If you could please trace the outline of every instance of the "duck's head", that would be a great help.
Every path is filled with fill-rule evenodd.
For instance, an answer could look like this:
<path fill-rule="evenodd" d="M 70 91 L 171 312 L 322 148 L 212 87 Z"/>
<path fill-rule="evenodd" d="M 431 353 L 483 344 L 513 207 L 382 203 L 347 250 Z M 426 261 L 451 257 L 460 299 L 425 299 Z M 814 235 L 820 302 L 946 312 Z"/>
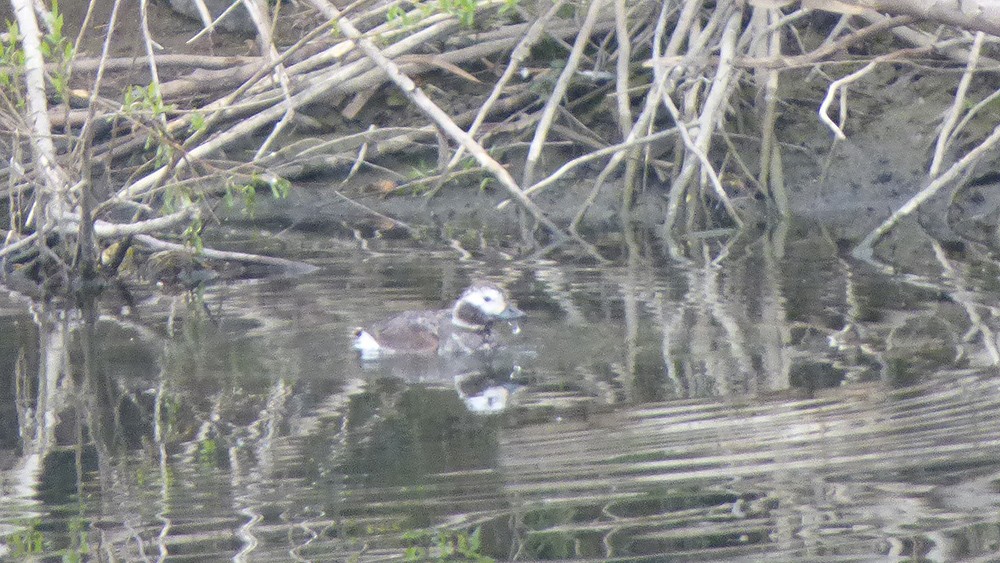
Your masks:
<path fill-rule="evenodd" d="M 478 283 L 467 288 L 456 302 L 452 311 L 452 321 L 454 325 L 470 330 L 486 330 L 497 321 L 514 321 L 526 315 L 512 303 L 502 289 L 492 284 L 484 283 Z"/>

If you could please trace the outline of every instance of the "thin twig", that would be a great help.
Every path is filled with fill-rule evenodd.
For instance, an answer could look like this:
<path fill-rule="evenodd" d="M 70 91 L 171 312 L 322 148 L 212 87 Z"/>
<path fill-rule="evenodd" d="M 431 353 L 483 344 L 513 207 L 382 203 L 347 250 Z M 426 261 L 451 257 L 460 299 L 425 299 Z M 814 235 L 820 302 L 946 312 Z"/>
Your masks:
<path fill-rule="evenodd" d="M 285 111 L 283 106 L 272 106 L 261 110 L 201 144 L 190 149 L 186 155 L 189 160 L 202 158 L 231 143 L 242 139 L 260 127 L 278 119 Z M 327 70 L 320 78 L 314 78 L 304 89 L 293 96 L 291 102 L 297 107 L 301 107 L 331 92 L 345 87 L 349 78 L 358 76 L 365 69 L 370 68 L 370 63 L 366 61 L 357 61 L 353 63 Z M 385 52 L 387 56 L 395 56 L 422 44 L 454 27 L 455 22 L 442 22 L 436 26 L 429 27 L 387 48 Z M 156 185 L 167 174 L 168 169 L 164 167 L 156 170 L 119 191 L 116 196 L 123 199 L 131 199 L 141 195 Z M 227 111 L 226 99 L 212 104 L 205 111 Z M 188 139 L 185 146 L 194 141 Z M 178 168 L 188 165 L 182 163 Z"/>
<path fill-rule="evenodd" d="M 947 185 L 991 150 L 1000 142 L 1000 125 L 997 125 L 989 136 L 981 143 L 934 180 L 908 201 L 861 241 L 851 253 L 856 257 L 867 260 L 871 259 L 874 245 L 903 218 L 913 212 L 923 203 L 935 195 L 939 190 Z"/>
<path fill-rule="evenodd" d="M 544 107 L 529 148 L 525 164 L 522 184 L 529 185 L 533 182 L 534 169 L 541 155 L 542 150 L 557 109 L 562 102 L 569 85 L 577 70 L 585 48 L 592 34 L 604 0 L 592 0 L 585 19 L 578 33 L 572 49 L 564 67 L 556 82 L 553 91 L 549 96 Z"/>
<path fill-rule="evenodd" d="M 302 262 L 267 256 L 231 251 L 223 251 L 206 247 L 201 250 L 199 255 L 209 259 L 261 264 L 282 267 L 288 274 L 303 275 L 316 271 L 320 268 Z M 146 234 L 135 235 L 133 240 L 153 250 L 163 250 L 193 252 L 190 248 L 181 244 L 168 242 Z"/>
<path fill-rule="evenodd" d="M 429 117 L 450 137 L 466 148 L 473 157 L 500 182 L 500 183 L 518 202 L 529 213 L 556 236 L 565 236 L 561 229 L 554 223 L 526 196 L 506 169 L 493 159 L 480 144 L 456 124 L 450 117 L 425 95 L 423 91 L 370 41 L 361 34 L 347 18 L 342 18 L 338 9 L 326 0 L 311 0 L 314 5 L 330 18 L 339 18 L 340 28 L 347 37 L 355 41 L 362 50 L 379 68 L 383 69 L 404 95 Z"/>
<path fill-rule="evenodd" d="M 761 160 L 759 172 L 759 183 L 770 195 L 782 216 L 789 215 L 788 199 L 784 189 L 780 147 L 777 141 L 776 127 L 777 117 L 778 94 L 780 74 L 776 69 L 764 70 L 763 89 L 765 108 L 762 127 Z M 776 30 L 767 32 L 767 55 L 774 57 L 780 55 L 782 33 Z M 770 9 L 762 12 L 764 19 L 771 24 L 780 18 L 781 14 L 779 10 Z M 769 25 L 768 30 L 774 26 Z"/>
<path fill-rule="evenodd" d="M 36 210 L 43 205 L 45 214 L 63 212 L 69 204 L 67 200 L 69 181 L 65 172 L 57 163 L 55 146 L 53 142 L 45 87 L 44 68 L 44 61 L 41 50 L 41 37 L 32 3 L 28 0 L 11 0 L 20 33 L 21 44 L 24 54 L 24 75 L 28 114 L 31 124 L 32 140 L 31 145 L 35 168 L 41 172 L 44 186 L 41 190 L 36 189 L 36 202 L 28 216 L 28 224 L 32 224 L 32 219 L 37 219 Z M 45 216 L 38 224 L 44 226 L 49 217 Z"/>
<path fill-rule="evenodd" d="M 665 105 L 677 124 L 677 129 L 686 147 L 698 160 L 707 174 L 718 197 L 737 226 L 742 227 L 742 221 L 721 184 L 718 176 L 704 151 L 691 137 L 686 126 L 680 120 L 680 112 L 669 96 L 664 96 L 663 100 Z M 667 224 L 672 226 L 677 214 L 680 196 L 674 194 L 680 192 L 677 185 L 672 186 L 670 206 L 667 215 Z M 675 204 L 674 197 L 678 198 Z"/>
<path fill-rule="evenodd" d="M 842 128 L 846 118 L 843 105 L 846 95 L 840 91 L 846 86 L 858 80 L 876 68 L 879 62 L 878 60 L 874 60 L 869 63 L 857 71 L 832 82 L 828 88 L 827 93 L 819 108 L 818 112 L 820 120 L 830 128 L 838 140 L 846 140 L 846 136 L 843 131 Z M 840 93 L 841 107 L 840 124 L 834 123 L 828 113 L 829 108 L 838 92 Z"/>
<path fill-rule="evenodd" d="M 731 62 L 735 54 L 735 48 L 741 15 L 738 11 L 733 11 L 729 16 L 723 32 L 721 43 L 721 60 L 699 118 L 697 137 L 693 140 L 682 121 L 680 112 L 669 95 L 664 92 L 662 99 L 664 104 L 677 124 L 679 133 L 687 149 L 701 165 L 701 169 L 708 177 L 717 197 L 737 226 L 742 227 L 742 221 L 720 182 L 717 174 L 708 158 L 707 153 L 719 114 L 723 109 L 723 104 L 730 94 L 730 85 L 733 69 Z M 687 184 L 691 180 L 696 169 L 695 160 L 685 158 L 681 173 L 671 189 L 668 206 L 666 223 L 670 228 L 674 225 Z"/>
<path fill-rule="evenodd" d="M 602 148 L 573 159 L 567 162 L 548 176 L 525 190 L 525 195 L 532 195 L 551 185 L 574 168 L 591 161 L 611 154 L 615 154 L 638 146 L 642 146 L 673 135 L 677 133 L 676 128 L 669 128 L 650 135 L 636 138 Z"/>
<path fill-rule="evenodd" d="M 589 209 L 596 200 L 604 183 L 607 178 L 632 151 L 626 150 L 615 150 L 608 162 L 595 179 L 594 184 L 588 196 L 578 209 L 569 227 L 570 233 L 577 233 L 577 229 Z M 647 103 L 632 129 L 623 145 L 638 144 L 639 135 L 646 130 L 655 114 L 658 103 Z M 661 86 L 657 85 L 651 90 L 658 93 Z M 545 182 L 549 184 L 546 179 L 539 183 Z M 642 144 L 648 147 L 648 142 Z"/>
<path fill-rule="evenodd" d="M 1000 90 L 996 90 L 991 94 L 983 99 L 968 110 L 961 120 L 952 131 L 949 142 L 952 142 L 957 136 L 982 109 L 989 106 L 999 98 L 1000 98 Z"/>
<path fill-rule="evenodd" d="M 501 76 L 497 81 L 488 97 L 484 102 L 468 130 L 468 134 L 473 137 L 477 136 L 478 131 L 509 82 L 516 74 L 522 62 L 529 56 L 531 48 L 538 42 L 545 30 L 546 26 L 562 7 L 565 0 L 556 0 L 547 12 L 533 22 L 512 52 L 507 66 Z M 441 176 L 442 184 L 447 178 L 447 173 L 459 163 L 464 153 L 464 147 L 459 146 Z"/>
<path fill-rule="evenodd" d="M 618 47 L 616 67 L 616 80 L 615 85 L 618 113 L 617 118 L 622 139 L 626 138 L 631 128 L 632 120 L 631 101 L 629 93 L 629 75 L 631 60 L 631 40 L 628 27 L 628 21 L 625 0 L 615 0 L 616 36 Z"/>
<path fill-rule="evenodd" d="M 35 242 L 40 236 L 37 231 L 26 236 L 16 241 L 11 242 L 10 238 L 13 233 L 13 231 L 7 233 L 6 241 L 2 247 L 0 247 L 0 258 L 8 255 Z"/>
<path fill-rule="evenodd" d="M 966 104 L 966 95 L 972 79 L 975 74 L 985 35 L 983 32 L 977 32 L 966 67 L 954 96 L 952 105 L 947 116 L 941 126 L 935 146 L 935 150 L 928 174 L 931 177 L 935 177 L 940 171 L 952 132 Z"/>

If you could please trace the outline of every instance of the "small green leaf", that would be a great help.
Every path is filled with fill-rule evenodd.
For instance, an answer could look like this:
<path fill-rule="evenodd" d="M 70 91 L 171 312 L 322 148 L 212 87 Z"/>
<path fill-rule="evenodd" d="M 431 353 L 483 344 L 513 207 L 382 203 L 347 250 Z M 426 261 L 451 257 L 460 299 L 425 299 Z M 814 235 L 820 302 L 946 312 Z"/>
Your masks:
<path fill-rule="evenodd" d="M 206 126 L 206 121 L 204 115 L 199 112 L 195 112 L 191 114 L 191 123 L 189 127 L 192 132 L 197 131 L 203 130 Z"/>

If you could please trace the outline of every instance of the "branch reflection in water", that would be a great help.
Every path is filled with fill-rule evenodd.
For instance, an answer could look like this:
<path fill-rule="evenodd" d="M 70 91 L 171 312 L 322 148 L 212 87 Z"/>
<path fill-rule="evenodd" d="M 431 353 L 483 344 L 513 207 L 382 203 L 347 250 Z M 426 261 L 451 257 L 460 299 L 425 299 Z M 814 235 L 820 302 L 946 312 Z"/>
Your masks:
<path fill-rule="evenodd" d="M 986 280 L 994 271 L 969 257 L 934 254 L 940 270 L 894 277 L 847 259 L 824 229 L 794 224 L 786 230 L 690 239 L 667 251 L 654 233 L 629 233 L 620 245 L 600 244 L 610 261 L 457 262 L 447 253 L 419 254 L 399 241 L 373 241 L 373 252 L 360 257 L 350 241 L 326 251 L 323 272 L 300 278 L 214 286 L 174 297 L 138 296 L 138 316 L 122 316 L 107 302 L 83 312 L 6 300 L 2 303 L 0 363 L 8 377 L 1 415 L 4 495 L 0 497 L 5 557 L 106 553 L 125 560 L 168 556 L 376 560 L 408 553 L 486 555 L 499 559 L 660 556 L 689 559 L 925 557 L 946 560 L 992 554 L 1000 477 L 1000 438 L 995 423 L 1000 392 L 992 351 L 995 316 Z M 484 277 L 504 286 L 528 316 L 509 354 L 488 365 L 405 360 L 367 365 L 357 360 L 347 335 L 355 325 L 399 311 L 446 306 L 471 280 Z"/>

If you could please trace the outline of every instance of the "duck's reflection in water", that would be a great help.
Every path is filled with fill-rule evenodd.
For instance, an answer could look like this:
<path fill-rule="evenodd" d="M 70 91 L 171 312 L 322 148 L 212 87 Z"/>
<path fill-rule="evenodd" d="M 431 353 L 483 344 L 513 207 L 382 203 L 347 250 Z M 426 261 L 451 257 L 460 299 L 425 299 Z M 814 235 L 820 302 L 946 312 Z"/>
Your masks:
<path fill-rule="evenodd" d="M 386 357 L 376 361 L 359 361 L 363 374 L 367 380 L 390 378 L 407 385 L 441 389 L 453 388 L 469 412 L 480 414 L 497 414 L 511 406 L 517 391 L 525 387 L 526 373 L 521 364 L 529 358 L 527 354 L 499 353 L 487 356 L 478 355 L 442 358 L 417 355 Z"/>

